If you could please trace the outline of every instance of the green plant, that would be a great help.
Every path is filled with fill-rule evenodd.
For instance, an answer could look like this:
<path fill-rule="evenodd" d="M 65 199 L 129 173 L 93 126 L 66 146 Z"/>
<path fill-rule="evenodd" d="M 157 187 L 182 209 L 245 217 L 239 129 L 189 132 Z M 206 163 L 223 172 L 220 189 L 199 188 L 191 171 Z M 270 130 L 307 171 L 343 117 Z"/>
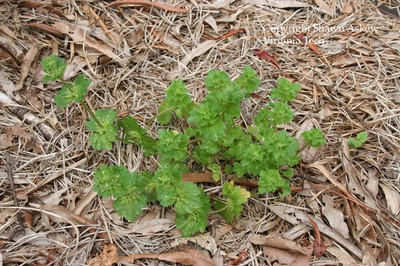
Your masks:
<path fill-rule="evenodd" d="M 242 74 L 233 82 L 225 72 L 212 70 L 204 81 L 209 93 L 199 105 L 192 101 L 184 83 L 180 80 L 173 81 L 166 91 L 166 96 L 159 109 L 156 119 L 162 125 L 168 124 L 174 117 L 186 120 L 187 127 L 180 129 L 159 129 L 157 138 L 151 138 L 135 119 L 129 116 L 119 119 L 115 110 L 107 109 L 100 109 L 95 112 L 91 111 L 83 100 L 91 82 L 81 74 L 72 82 L 64 81 L 63 74 L 67 64 L 62 59 L 53 55 L 41 61 L 45 75 L 43 82 L 60 81 L 63 86 L 55 97 L 55 102 L 62 108 L 74 102 L 82 105 L 91 116 L 86 128 L 91 132 L 89 140 L 94 149 L 111 149 L 114 141 L 121 141 L 126 144 L 136 143 L 145 149 L 146 155 L 158 155 L 159 167 L 155 172 L 130 172 L 123 166 L 116 165 L 110 166 L 101 165 L 94 173 L 94 190 L 102 197 L 114 197 L 114 209 L 121 215 L 131 221 L 135 220 L 149 202 L 159 202 L 162 207 L 172 207 L 176 213 L 176 224 L 183 236 L 190 236 L 197 232 L 204 232 L 207 225 L 207 216 L 213 209 L 231 223 L 240 215 L 246 202 L 250 196 L 250 192 L 228 180 L 228 176 L 233 175 L 239 177 L 258 178 L 258 193 L 276 192 L 279 188 L 283 197 L 290 193 L 290 179 L 294 174 L 293 168 L 299 161 L 299 142 L 287 132 L 276 127 L 292 121 L 294 114 L 287 102 L 294 100 L 300 88 L 299 84 L 294 84 L 285 79 L 278 79 L 278 85 L 271 93 L 271 101 L 254 116 L 254 125 L 244 128 L 239 124 L 242 101 L 257 89 L 260 82 L 254 70 L 248 66 L 244 68 Z M 214 180 L 218 181 L 222 180 L 222 195 L 210 197 L 202 187 L 190 182 L 184 182 L 182 176 L 190 171 L 188 164 L 189 160 L 213 173 Z M 303 137 L 309 146 L 318 147 L 325 143 L 321 130 L 313 130 L 303 133 Z"/>
<path fill-rule="evenodd" d="M 348 144 L 351 149 L 355 149 L 360 147 L 366 142 L 368 137 L 368 133 L 364 131 L 357 134 L 356 138 L 352 138 L 348 139 Z"/>

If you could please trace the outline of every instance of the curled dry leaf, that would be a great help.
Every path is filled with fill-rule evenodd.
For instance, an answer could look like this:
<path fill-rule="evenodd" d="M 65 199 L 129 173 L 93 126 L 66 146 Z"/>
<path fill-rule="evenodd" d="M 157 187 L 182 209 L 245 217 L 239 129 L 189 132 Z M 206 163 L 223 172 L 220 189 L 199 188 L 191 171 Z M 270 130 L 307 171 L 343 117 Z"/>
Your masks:
<path fill-rule="evenodd" d="M 12 67 L 17 68 L 17 63 L 12 54 L 5 49 L 0 46 L 0 61 L 2 64 L 5 63 L 9 63 Z"/>
<path fill-rule="evenodd" d="M 196 244 L 202 248 L 209 251 L 213 256 L 217 254 L 218 250 L 217 244 L 214 238 L 208 234 L 202 234 L 204 235 L 193 236 L 195 237 L 184 238 L 180 238 L 175 241 L 170 245 L 173 247 L 179 246 L 181 245 L 185 245 L 189 242 Z"/>
<path fill-rule="evenodd" d="M 395 191 L 395 189 L 390 187 L 387 185 L 381 182 L 379 185 L 382 189 L 385 195 L 386 202 L 389 209 L 394 215 L 397 215 L 399 213 L 400 209 L 400 196 L 399 192 Z"/>
<path fill-rule="evenodd" d="M 210 257 L 197 250 L 193 249 L 185 249 L 185 250 L 160 254 L 134 254 L 124 257 L 120 257 L 119 263 L 134 263 L 138 259 L 156 259 L 176 263 L 180 263 L 185 265 L 202 266 L 214 266 L 215 264 Z"/>
<path fill-rule="evenodd" d="M 117 263 L 119 259 L 118 250 L 116 245 L 112 244 L 107 244 L 109 245 L 104 245 L 101 253 L 97 255 L 93 258 L 89 259 L 87 263 L 88 266 L 111 266 Z"/>
<path fill-rule="evenodd" d="M 279 64 L 274 57 L 270 55 L 267 51 L 263 50 L 262 50 L 257 49 L 253 50 L 254 55 L 258 56 L 261 59 L 265 61 L 271 62 L 277 69 L 281 70 Z"/>
<path fill-rule="evenodd" d="M 305 266 L 309 265 L 309 261 L 312 251 L 313 251 L 311 246 L 304 247 L 299 244 L 295 241 L 282 238 L 280 236 L 274 235 L 264 236 L 266 235 L 253 235 L 249 237 L 249 241 L 254 244 L 259 245 L 263 245 L 264 255 L 268 257 L 270 263 L 277 261 L 281 265 L 290 265 Z"/>
<path fill-rule="evenodd" d="M 113 48 L 109 45 L 103 42 L 101 42 L 90 36 L 83 30 L 69 25 L 65 23 L 61 22 L 56 22 L 52 25 L 63 33 L 71 37 L 73 41 L 79 44 L 83 44 L 88 46 L 95 50 L 100 52 L 123 65 L 125 65 L 125 61 L 123 60 L 113 52 Z"/>
<path fill-rule="evenodd" d="M 318 226 L 310 216 L 306 214 L 306 215 L 310 222 L 314 230 L 314 236 L 313 249 L 313 253 L 317 259 L 320 259 L 322 255 L 326 252 L 326 247 L 323 240 L 320 232 Z"/>
<path fill-rule="evenodd" d="M 212 40 L 216 40 L 217 41 L 225 39 L 233 35 L 244 32 L 244 29 L 232 29 L 228 31 L 229 32 L 221 36 L 215 38 L 211 38 Z"/>
<path fill-rule="evenodd" d="M 214 31 L 218 34 L 219 32 L 218 26 L 214 18 L 210 13 L 209 15 L 204 18 L 204 22 L 205 22 L 211 26 Z"/>
<path fill-rule="evenodd" d="M 19 47 L 14 41 L 13 39 L 3 34 L 4 35 L 0 35 L 0 46 L 1 46 L 5 49 L 19 62 L 21 62 L 24 54 L 22 50 Z"/>

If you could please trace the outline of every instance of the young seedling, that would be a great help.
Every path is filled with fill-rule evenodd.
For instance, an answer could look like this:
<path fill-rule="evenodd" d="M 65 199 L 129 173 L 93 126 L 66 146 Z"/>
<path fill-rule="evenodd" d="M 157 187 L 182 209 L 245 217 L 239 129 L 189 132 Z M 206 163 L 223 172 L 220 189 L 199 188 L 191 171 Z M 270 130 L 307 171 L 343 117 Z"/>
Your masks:
<path fill-rule="evenodd" d="M 368 133 L 364 131 L 357 134 L 356 138 L 351 138 L 348 140 L 348 144 L 351 149 L 355 149 L 360 147 L 367 141 L 368 137 Z"/>
<path fill-rule="evenodd" d="M 159 166 L 155 171 L 129 172 L 126 167 L 117 165 L 108 166 L 102 165 L 94 173 L 94 190 L 101 196 L 114 198 L 114 210 L 128 220 L 135 221 L 149 202 L 159 202 L 160 206 L 173 208 L 176 214 L 176 225 L 184 237 L 206 231 L 209 213 L 219 213 L 230 224 L 241 215 L 244 205 L 250 196 L 250 192 L 231 181 L 227 181 L 227 174 L 243 177 L 258 179 L 258 194 L 280 191 L 282 196 L 290 195 L 290 179 L 294 174 L 294 167 L 299 161 L 299 145 L 297 139 L 287 132 L 278 128 L 282 124 L 291 122 L 294 114 L 288 103 L 296 98 L 301 86 L 284 79 L 278 79 L 278 85 L 271 93 L 271 99 L 254 117 L 252 125 L 245 129 L 236 122 L 240 119 L 242 101 L 247 98 L 258 88 L 260 81 L 252 68 L 246 65 L 241 75 L 234 81 L 223 71 L 211 70 L 204 83 L 209 93 L 200 104 L 192 102 L 185 84 L 180 80 L 173 81 L 166 91 L 166 96 L 155 119 L 162 125 L 166 125 L 173 119 L 185 119 L 187 127 L 174 129 L 159 129 L 157 138 L 151 138 L 135 119 L 129 116 L 118 119 L 116 110 L 100 109 L 94 112 L 87 105 L 84 99 L 91 82 L 81 73 L 73 82 L 66 82 L 63 77 L 66 65 L 63 59 L 53 55 L 41 61 L 45 75 L 42 82 L 62 82 L 62 87 L 55 97 L 56 104 L 61 107 L 65 107 L 72 103 L 81 104 L 90 115 L 90 119 L 86 125 L 91 134 L 89 140 L 93 148 L 111 150 L 115 141 L 121 141 L 125 144 L 136 143 L 145 149 L 146 155 L 158 156 Z M 184 182 L 182 176 L 190 171 L 189 162 L 212 172 L 214 181 L 222 182 L 222 195 L 210 197 L 201 186 L 191 182 Z M 320 128 L 302 133 L 304 139 L 311 147 L 319 147 L 326 143 Z"/>

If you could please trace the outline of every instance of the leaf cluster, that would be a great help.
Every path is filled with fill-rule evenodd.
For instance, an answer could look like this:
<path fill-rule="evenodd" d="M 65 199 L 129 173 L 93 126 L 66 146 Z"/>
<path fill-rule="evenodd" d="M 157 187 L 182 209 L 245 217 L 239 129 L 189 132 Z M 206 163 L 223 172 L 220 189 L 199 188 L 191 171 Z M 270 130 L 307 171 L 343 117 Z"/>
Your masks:
<path fill-rule="evenodd" d="M 183 236 L 190 236 L 198 232 L 205 232 L 207 225 L 207 218 L 212 209 L 221 215 L 230 223 L 240 216 L 244 205 L 250 196 L 250 192 L 232 182 L 223 183 L 220 196 L 211 198 L 202 187 L 191 182 L 184 182 L 182 176 L 191 170 L 188 166 L 190 162 L 208 169 L 213 173 L 213 179 L 217 181 L 222 180 L 228 174 L 233 174 L 239 177 L 258 178 L 259 186 L 258 193 L 267 193 L 279 190 L 283 197 L 290 193 L 290 179 L 294 174 L 293 168 L 299 161 L 299 145 L 296 139 L 278 126 L 292 121 L 294 114 L 288 103 L 296 98 L 300 86 L 285 79 L 278 79 L 278 86 L 271 91 L 271 100 L 254 116 L 253 123 L 245 128 L 240 125 L 241 109 L 242 102 L 258 88 L 260 81 L 252 67 L 246 66 L 237 80 L 231 80 L 226 72 L 215 70 L 210 71 L 205 81 L 205 86 L 208 92 L 203 101 L 197 104 L 192 101 L 188 89 L 182 80 L 173 81 L 166 91 L 166 96 L 160 107 L 156 119 L 162 125 L 167 125 L 172 119 L 185 119 L 187 127 L 175 130 L 165 128 L 159 129 L 156 138 L 150 137 L 134 118 L 128 116 L 119 119 L 116 110 L 102 109 L 92 112 L 86 105 L 84 100 L 90 81 L 81 74 L 72 82 L 67 82 L 63 79 L 66 63 L 55 55 L 41 61 L 45 73 L 44 82 L 60 81 L 63 86 L 54 99 L 61 108 L 74 102 L 82 105 L 91 114 L 86 126 L 91 133 L 89 140 L 93 148 L 111 150 L 114 142 L 121 141 L 125 144 L 135 143 L 144 148 L 147 155 L 158 156 L 159 167 L 153 172 L 130 172 L 123 166 L 100 166 L 94 173 L 94 189 L 100 196 L 113 198 L 116 212 L 132 222 L 142 213 L 148 203 L 157 202 L 164 207 L 171 207 L 176 213 L 176 224 Z M 313 147 L 319 147 L 325 143 L 321 130 L 311 130 L 302 134 L 304 140 Z"/>

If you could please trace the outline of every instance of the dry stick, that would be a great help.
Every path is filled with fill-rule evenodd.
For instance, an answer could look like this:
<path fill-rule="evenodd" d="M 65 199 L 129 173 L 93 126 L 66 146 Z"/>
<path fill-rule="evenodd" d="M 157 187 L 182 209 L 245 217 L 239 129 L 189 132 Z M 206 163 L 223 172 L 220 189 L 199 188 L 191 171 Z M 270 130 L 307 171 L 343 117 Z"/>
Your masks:
<path fill-rule="evenodd" d="M 13 173 L 11 167 L 10 157 L 8 152 L 6 152 L 6 160 L 7 174 L 10 182 L 11 190 L 13 195 L 14 205 L 17 207 L 19 207 L 19 202 L 18 204 L 17 196 L 15 188 L 15 186 L 13 178 Z M 20 230 L 24 230 L 24 226 L 21 212 L 19 211 L 18 210 L 17 216 L 19 225 L 19 229 L 16 231 Z M 10 238 L 12 238 L 12 236 L 17 232 L 15 232 L 11 234 Z"/>

